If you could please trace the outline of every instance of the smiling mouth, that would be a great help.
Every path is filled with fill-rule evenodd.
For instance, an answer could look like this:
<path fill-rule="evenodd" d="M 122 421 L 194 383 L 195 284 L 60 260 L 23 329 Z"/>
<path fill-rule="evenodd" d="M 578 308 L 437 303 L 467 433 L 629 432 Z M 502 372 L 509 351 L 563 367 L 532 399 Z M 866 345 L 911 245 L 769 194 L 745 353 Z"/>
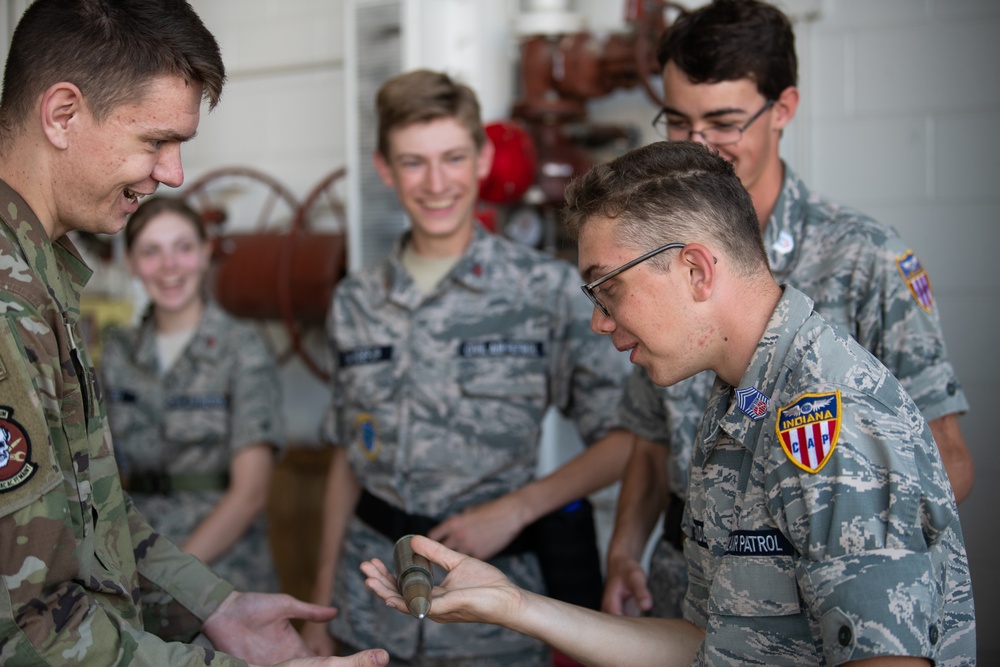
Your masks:
<path fill-rule="evenodd" d="M 447 199 L 449 200 L 426 201 L 423 204 L 424 207 L 431 210 L 444 210 L 449 208 L 454 205 L 455 201 L 454 199 Z"/>
<path fill-rule="evenodd" d="M 134 204 L 138 202 L 138 200 L 145 196 L 145 195 L 132 191 L 129 189 L 124 189 L 124 196 L 129 202 Z"/>

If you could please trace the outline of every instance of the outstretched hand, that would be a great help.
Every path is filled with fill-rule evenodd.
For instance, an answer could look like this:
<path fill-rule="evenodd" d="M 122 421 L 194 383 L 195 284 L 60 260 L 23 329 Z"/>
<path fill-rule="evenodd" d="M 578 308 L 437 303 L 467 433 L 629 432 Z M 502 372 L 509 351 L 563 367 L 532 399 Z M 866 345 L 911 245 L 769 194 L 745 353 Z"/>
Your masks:
<path fill-rule="evenodd" d="M 274 664 L 333 667 L 378 667 L 388 664 L 388 654 L 382 650 L 364 651 L 346 658 L 315 658 L 290 621 L 297 618 L 315 622 L 329 621 L 338 613 L 333 608 L 305 603 L 288 595 L 232 592 L 204 623 L 202 630 L 217 649 L 243 659 L 254 665 L 270 665 Z"/>
<path fill-rule="evenodd" d="M 431 606 L 428 617 L 439 623 L 472 622 L 503 624 L 516 615 L 523 600 L 523 591 L 509 581 L 500 570 L 484 562 L 452 550 L 424 536 L 414 536 L 410 544 L 414 551 L 447 570 L 446 578 L 433 589 Z M 403 613 L 409 613 L 404 600 L 397 589 L 395 577 L 379 559 L 362 562 L 361 569 L 366 576 L 366 586 L 393 608 Z"/>

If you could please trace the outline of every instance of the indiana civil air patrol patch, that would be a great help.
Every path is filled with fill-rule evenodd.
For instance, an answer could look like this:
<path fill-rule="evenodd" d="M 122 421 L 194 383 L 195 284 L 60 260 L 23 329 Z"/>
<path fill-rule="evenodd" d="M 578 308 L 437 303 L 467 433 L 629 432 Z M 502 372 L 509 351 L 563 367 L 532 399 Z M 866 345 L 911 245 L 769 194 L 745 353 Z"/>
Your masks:
<path fill-rule="evenodd" d="M 24 484 L 36 473 L 37 467 L 32 460 L 31 444 L 27 435 L 19 423 L 11 419 L 13 411 L 10 407 L 0 407 L 0 493 L 12 491 Z"/>
<path fill-rule="evenodd" d="M 818 473 L 829 459 L 836 446 L 841 423 L 841 395 L 839 390 L 831 393 L 803 394 L 794 402 L 777 411 L 776 431 L 784 452 L 793 463 L 805 471 L 812 473 Z"/>
<path fill-rule="evenodd" d="M 908 251 L 896 259 L 897 267 L 915 300 L 928 313 L 932 311 L 933 305 L 933 298 L 929 276 L 912 250 Z"/>

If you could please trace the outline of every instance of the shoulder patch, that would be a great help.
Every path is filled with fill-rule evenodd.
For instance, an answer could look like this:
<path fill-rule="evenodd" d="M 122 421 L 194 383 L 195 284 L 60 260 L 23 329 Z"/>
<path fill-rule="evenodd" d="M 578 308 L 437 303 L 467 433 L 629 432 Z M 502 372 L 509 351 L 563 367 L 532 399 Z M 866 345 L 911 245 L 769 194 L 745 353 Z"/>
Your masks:
<path fill-rule="evenodd" d="M 907 250 L 904 254 L 896 258 L 897 268 L 907 285 L 912 295 L 919 305 L 928 313 L 933 310 L 933 296 L 929 276 L 912 250 Z"/>
<path fill-rule="evenodd" d="M 0 318 L 0 367 L 4 368 L 0 383 L 0 517 L 5 517 L 30 504 L 63 482 L 50 441 L 49 429 L 42 411 L 30 395 L 33 385 L 26 361 L 21 354 L 16 333 L 6 318 Z"/>
<path fill-rule="evenodd" d="M 802 395 L 792 403 L 777 410 L 776 432 L 784 452 L 795 465 L 810 473 L 818 473 L 829 459 L 836 446 L 841 423 L 841 395 L 839 390 L 831 393 L 810 393 Z"/>
<path fill-rule="evenodd" d="M 20 424 L 13 419 L 12 408 L 5 406 L 0 406 L 0 494 L 7 493 L 13 491 L 28 481 L 38 470 L 37 462 L 33 460 L 30 438 Z"/>

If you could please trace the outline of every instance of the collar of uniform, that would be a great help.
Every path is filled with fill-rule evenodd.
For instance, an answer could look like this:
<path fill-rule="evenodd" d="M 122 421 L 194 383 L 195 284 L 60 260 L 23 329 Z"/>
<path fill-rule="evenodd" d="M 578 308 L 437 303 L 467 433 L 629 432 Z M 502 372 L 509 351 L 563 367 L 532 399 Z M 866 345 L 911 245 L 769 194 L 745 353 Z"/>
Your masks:
<path fill-rule="evenodd" d="M 152 306 L 150 304 L 139 323 L 136 333 L 136 338 L 133 350 L 133 360 L 136 365 L 143 368 L 152 373 L 156 373 L 158 367 L 155 324 L 152 314 Z"/>
<path fill-rule="evenodd" d="M 217 332 L 222 331 L 224 320 L 228 317 L 218 304 L 210 299 L 206 301 L 204 312 L 188 345 L 189 352 L 194 356 L 211 359 L 220 355 L 220 343 Z M 147 311 L 139 326 L 134 354 L 134 362 L 152 372 L 156 372 L 158 364 L 155 323 L 150 311 Z"/>
<path fill-rule="evenodd" d="M 225 331 L 225 320 L 229 317 L 225 311 L 212 300 L 208 299 L 194 335 L 191 340 L 190 347 L 192 355 L 203 358 L 210 359 L 217 358 L 221 353 L 221 347 L 220 332 Z"/>
<path fill-rule="evenodd" d="M 441 284 L 450 281 L 458 282 L 471 290 L 480 292 L 484 291 L 489 283 L 487 274 L 492 260 L 496 255 L 494 248 L 495 238 L 478 223 L 474 223 L 473 236 L 468 247 L 462 257 L 442 280 Z M 391 301 L 398 303 L 418 303 L 425 297 L 402 264 L 401 258 L 403 249 L 410 239 L 412 233 L 408 231 L 397 240 L 389 257 L 386 276 L 388 297 Z"/>
<path fill-rule="evenodd" d="M 784 383 L 783 364 L 789 353 L 795 337 L 794 333 L 802 327 L 813 311 L 813 301 L 803 293 L 790 286 L 784 286 L 783 294 L 769 320 L 768 324 L 746 371 L 738 387 L 755 387 L 771 400 L 766 418 L 754 421 L 740 409 L 734 398 L 735 387 L 729 388 L 729 402 L 726 413 L 719 426 L 732 437 L 749 448 L 759 442 L 758 433 L 766 424 L 770 429 L 774 423 L 769 417 L 777 408 L 773 400 L 776 392 L 780 391 Z"/>
<path fill-rule="evenodd" d="M 785 175 L 781 192 L 763 234 L 763 242 L 768 255 L 772 275 L 780 282 L 784 281 L 795 265 L 799 254 L 799 244 L 804 235 L 802 230 L 806 218 L 805 211 L 810 193 L 804 182 L 786 165 L 782 163 Z"/>
<path fill-rule="evenodd" d="M 65 235 L 55 242 L 51 242 L 41 222 L 20 195 L 4 181 L 0 180 L 0 218 L 14 233 L 25 260 L 42 279 L 57 302 L 63 314 L 74 324 L 79 318 L 79 306 L 80 294 L 93 273 L 81 257 L 71 240 Z"/>

